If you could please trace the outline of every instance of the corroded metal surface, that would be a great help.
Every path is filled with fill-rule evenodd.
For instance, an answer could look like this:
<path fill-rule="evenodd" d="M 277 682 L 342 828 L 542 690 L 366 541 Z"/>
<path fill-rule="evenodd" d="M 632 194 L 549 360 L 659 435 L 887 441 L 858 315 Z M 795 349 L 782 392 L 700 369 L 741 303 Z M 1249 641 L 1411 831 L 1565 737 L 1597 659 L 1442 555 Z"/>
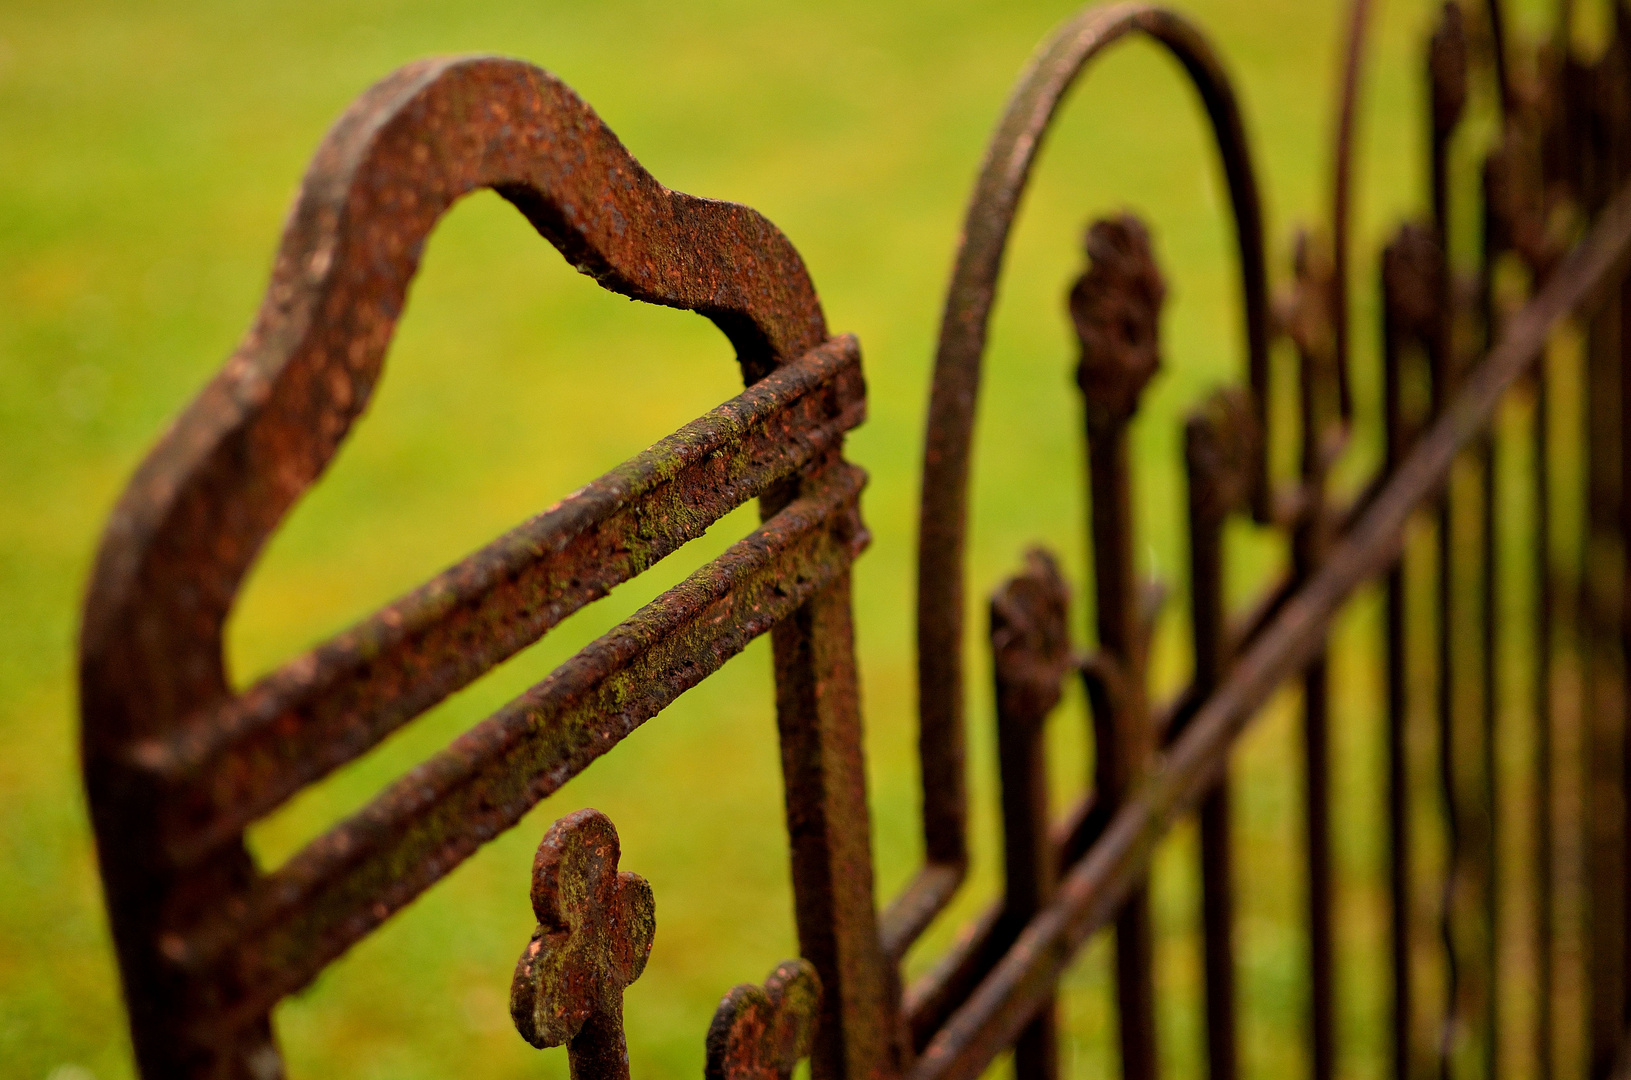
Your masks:
<path fill-rule="evenodd" d="M 1130 214 L 1093 223 L 1083 245 L 1091 265 L 1072 287 L 1067 304 L 1080 346 L 1077 380 L 1083 400 L 1088 457 L 1091 547 L 1099 662 L 1087 671 L 1094 735 L 1094 786 L 1112 816 L 1124 807 L 1157 749 L 1147 695 L 1150 621 L 1143 610 L 1134 561 L 1133 481 L 1127 428 L 1148 383 L 1160 366 L 1159 315 L 1167 292 L 1145 226 Z M 1122 1069 L 1131 1080 L 1153 1080 L 1157 1072 L 1152 925 L 1147 890 L 1139 887 L 1128 898 L 1117 915 L 1115 942 L 1117 995 Z"/>
<path fill-rule="evenodd" d="M 838 457 L 843 433 L 865 415 L 854 339 L 827 340 L 821 309 L 798 255 L 776 228 L 749 209 L 669 192 L 640 167 L 586 105 L 545 71 L 511 60 L 473 58 L 415 63 L 372 88 L 337 124 L 314 159 L 288 224 L 263 307 L 241 348 L 147 458 L 112 516 L 87 599 L 80 646 L 85 771 L 140 1066 L 149 1075 L 271 1075 L 279 1070 L 267 1019 L 269 1007 L 731 654 L 808 604 L 847 586 L 844 570 L 867 540 L 856 511 L 861 475 Z M 368 401 L 429 229 L 456 199 L 482 186 L 497 189 L 578 268 L 615 292 L 708 315 L 735 344 L 750 391 L 347 633 L 236 695 L 222 667 L 221 628 L 243 575 L 277 523 L 320 473 Z M 271 874 L 258 873 L 242 848 L 242 827 L 546 631 L 755 495 L 766 497 L 766 525 Z M 844 697 L 842 663 L 806 675 L 796 659 L 780 664 L 787 712 L 823 695 Z M 813 847 L 867 856 L 865 816 L 848 812 Z M 850 987 L 884 980 L 876 963 L 830 976 L 831 1000 L 856 1013 Z M 790 632 L 778 654 L 800 645 L 808 628 Z M 800 896 L 833 889 L 801 879 Z M 854 924 L 845 939 L 876 933 Z"/>
<path fill-rule="evenodd" d="M 638 979 L 647 964 L 655 933 L 655 900 L 649 883 L 636 874 L 619 870 L 620 844 L 614 825 L 601 812 L 586 808 L 553 823 L 540 844 L 533 864 L 531 898 L 538 925 L 517 963 L 510 994 L 510 1012 L 520 1035 L 536 1048 L 568 1045 L 573 1078 L 628 1080 L 628 1055 L 623 1032 L 622 999 L 624 989 Z"/>
<path fill-rule="evenodd" d="M 1027 552 L 1025 571 L 1007 582 L 991 599 L 990 614 L 1003 823 L 1004 905 L 998 940 L 1004 948 L 1051 899 L 1058 875 L 1055 845 L 1049 832 L 1048 778 L 1044 724 L 1059 702 L 1074 659 L 1069 630 L 1070 591 L 1053 556 L 1041 548 Z M 1050 1001 L 1013 1047 L 1016 1075 L 1025 1080 L 1055 1080 L 1059 1071 L 1056 1018 Z"/>
<path fill-rule="evenodd" d="M 1144 877 L 1157 840 L 1218 781 L 1229 745 L 1287 676 L 1295 674 L 1320 647 L 1325 628 L 1354 590 L 1394 562 L 1402 535 L 1414 512 L 1441 488 L 1457 456 L 1478 437 L 1504 395 L 1526 373 L 1560 323 L 1591 300 L 1631 256 L 1631 188 L 1601 213 L 1589 237 L 1561 266 L 1538 296 L 1510 320 L 1499 344 L 1465 379 L 1461 388 L 1305 586 L 1284 603 L 1156 768 L 1146 775 L 1138 796 L 1117 813 L 1093 847 L 1064 874 L 1055 901 L 1039 915 L 962 1008 L 939 1030 L 908 1075 L 914 1080 L 973 1079 L 1016 1037 L 1090 934 L 1108 925 Z"/>
<path fill-rule="evenodd" d="M 845 336 L 806 355 L 484 549 L 350 631 L 285 665 L 242 694 L 167 736 L 132 748 L 132 758 L 184 792 L 168 806 L 178 817 L 167 831 L 177 863 L 189 862 L 282 802 L 288 795 L 373 746 L 390 731 L 542 636 L 561 620 L 696 537 L 726 512 L 764 492 L 832 449 L 865 412 L 856 341 Z"/>
<path fill-rule="evenodd" d="M 822 985 L 814 967 L 805 960 L 783 962 L 770 974 L 763 986 L 744 984 L 732 989 L 720 1003 L 706 1037 L 707 1057 L 704 1074 L 707 1080 L 789 1080 L 797 1063 L 810 1055 L 818 1020 Z"/>
<path fill-rule="evenodd" d="M 1269 321 L 1266 259 L 1258 186 L 1237 98 L 1223 65 L 1207 38 L 1184 17 L 1150 4 L 1122 3 L 1090 9 L 1062 24 L 1041 47 L 1017 85 L 986 154 L 966 216 L 940 330 L 926 434 L 919 525 L 917 616 L 921 747 L 926 869 L 884 915 L 885 930 L 893 941 L 910 943 L 949 899 L 966 863 L 962 658 L 968 489 L 974 421 L 986 337 L 1011 226 L 1046 133 L 1066 92 L 1103 50 L 1131 36 L 1147 36 L 1174 54 L 1195 86 L 1210 117 L 1229 187 L 1240 253 L 1248 363 L 1254 387 L 1267 385 Z"/>
<path fill-rule="evenodd" d="M 843 440 L 867 410 L 857 341 L 828 335 L 813 286 L 789 241 L 754 211 L 663 189 L 572 92 L 536 67 L 485 57 L 412 64 L 363 95 L 320 147 L 291 215 L 264 303 L 244 344 L 142 464 L 109 524 L 87 601 L 81 643 L 84 770 L 140 1070 L 148 1077 L 279 1077 L 272 1007 L 762 633 L 771 636 L 799 958 L 725 995 L 704 1043 L 712 1080 L 787 1080 L 806 1057 L 815 1080 L 972 1080 L 1010 1047 L 1022 1080 L 1058 1076 L 1058 979 L 1091 936 L 1114 926 L 1122 1074 L 1158 1076 L 1154 931 L 1147 900 L 1152 852 L 1181 816 L 1199 814 L 1208 1074 L 1230 1080 L 1241 1070 L 1229 757 L 1239 735 L 1280 687 L 1301 682 L 1310 1070 L 1318 1080 L 1338 1071 L 1337 814 L 1325 639 L 1354 591 L 1383 579 L 1388 900 L 1394 1080 L 1608 1073 L 1627 1058 L 1631 828 L 1621 810 L 1631 781 L 1631 572 L 1631 438 L 1631 332 L 1631 23 L 1621 18 L 1597 60 L 1577 57 L 1566 3 L 1549 46 L 1530 48 L 1494 1 L 1444 5 L 1425 54 L 1430 219 L 1401 227 L 1381 256 L 1380 417 L 1350 387 L 1355 137 L 1371 4 L 1349 0 L 1334 130 L 1330 224 L 1297 232 L 1290 279 L 1271 313 L 1263 213 L 1238 98 L 1210 43 L 1186 18 L 1144 3 L 1109 4 L 1063 23 L 1020 78 L 972 194 L 941 327 L 925 442 L 917 606 L 924 865 L 898 898 L 876 910 L 850 572 L 869 539 L 858 508 L 866 476 L 843 458 Z M 238 587 L 270 533 L 331 459 L 369 399 L 429 229 L 455 200 L 482 186 L 499 191 L 573 264 L 612 291 L 709 316 L 736 347 L 747 390 L 352 628 L 240 691 L 226 679 L 220 635 Z M 1163 363 L 1159 322 L 1166 289 L 1148 231 L 1131 212 L 1094 223 L 1069 301 L 1086 455 L 1092 646 L 1072 644 L 1069 583 L 1057 559 L 1036 548 L 989 608 L 1004 850 L 1004 891 L 904 993 L 901 961 L 961 886 L 969 866 L 962 687 L 968 484 L 983 354 L 1008 234 L 1062 96 L 1105 47 L 1136 34 L 1165 46 L 1197 88 L 1219 148 L 1239 245 L 1245 380 L 1212 391 L 1184 428 L 1192 679 L 1180 694 L 1153 702 L 1147 660 L 1169 587 L 1140 577 L 1129 428 Z M 627 1080 L 621 996 L 653 950 L 655 901 L 645 881 L 620 869 L 616 828 L 589 809 L 556 821 L 537 851 L 530 899 L 539 926 L 513 974 L 511 1012 L 523 1039 L 567 1048 L 573 1080 Z M 756 497 L 760 526 L 276 868 L 252 865 L 244 828 Z M 1071 677 L 1086 683 L 1095 769 L 1062 816 L 1049 807 L 1046 727 Z M 1291 557 L 1270 588 L 1229 614 L 1230 520 L 1247 514 L 1285 540 Z M 1383 462 L 1349 497 L 1339 479 L 1374 419 Z M 1515 638 L 1535 656 L 1532 684 L 1516 696 L 1498 663 Z M 1557 399 L 1583 417 L 1581 467 L 1550 426 Z M 1517 722 L 1532 749 L 1520 784 L 1497 764 Z M 1296 358 L 1295 387 L 1270 380 L 1270 343 Z M 1424 860 L 1418 818 L 1438 813 L 1443 849 Z M 1506 827 L 1512 801 L 1536 823 L 1522 852 Z M 1493 132 L 1477 169 L 1461 160 L 1486 117 Z M 1541 1007 L 1516 1002 L 1532 970 Z M 1581 347 L 1547 351 L 1574 324 Z M 1510 417 L 1528 409 L 1522 453 Z"/>

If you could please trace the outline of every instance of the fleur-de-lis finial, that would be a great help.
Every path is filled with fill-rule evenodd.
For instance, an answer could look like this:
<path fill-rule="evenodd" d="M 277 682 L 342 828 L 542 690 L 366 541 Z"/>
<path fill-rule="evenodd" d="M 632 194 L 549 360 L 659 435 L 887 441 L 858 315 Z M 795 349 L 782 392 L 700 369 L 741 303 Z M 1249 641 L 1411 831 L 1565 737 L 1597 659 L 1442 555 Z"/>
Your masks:
<path fill-rule="evenodd" d="M 584 809 L 556 821 L 543 837 L 534 860 L 531 895 L 538 926 L 516 966 L 511 991 L 511 1013 L 518 1031 L 531 1045 L 542 1048 L 567 1044 L 572 1080 L 627 1080 L 629 1072 L 622 1022 L 622 992 L 641 975 L 652 947 L 656 909 L 650 884 L 636 874 L 618 871 L 620 844 L 613 822 L 597 810 Z"/>
<path fill-rule="evenodd" d="M 810 1054 L 820 1009 L 821 985 L 813 965 L 801 959 L 780 964 L 762 986 L 742 984 L 730 991 L 721 1002 L 707 1035 L 706 1080 L 788 1080 L 797 1062 Z"/>

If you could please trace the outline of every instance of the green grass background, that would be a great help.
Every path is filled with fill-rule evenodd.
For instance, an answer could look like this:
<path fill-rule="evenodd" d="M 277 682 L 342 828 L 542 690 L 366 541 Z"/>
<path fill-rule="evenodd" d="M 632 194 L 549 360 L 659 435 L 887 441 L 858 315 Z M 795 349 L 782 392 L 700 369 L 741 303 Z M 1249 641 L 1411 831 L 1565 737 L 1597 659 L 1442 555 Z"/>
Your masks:
<path fill-rule="evenodd" d="M 861 335 L 870 387 L 871 417 L 848 446 L 873 477 L 864 508 L 875 538 L 855 581 L 880 900 L 898 890 L 918 861 L 911 585 L 921 427 L 942 292 L 975 166 L 1016 72 L 1040 37 L 1074 9 L 1065 0 L 793 3 L 769 0 L 448 3 L 444 0 L 198 3 L 7 0 L 0 6 L 0 1077 L 130 1077 L 131 1063 L 76 766 L 73 649 L 80 592 L 102 521 L 145 448 L 230 352 L 257 305 L 281 223 L 308 157 L 347 102 L 399 64 L 431 53 L 500 52 L 542 64 L 578 90 L 663 183 L 752 205 L 780 225 L 806 257 L 833 329 Z M 576 274 L 498 197 L 483 192 L 457 207 L 435 232 L 374 402 L 327 476 L 292 514 L 251 576 L 229 634 L 231 671 L 244 682 L 340 628 L 736 392 L 730 348 L 704 319 L 613 298 Z M 526 892 L 531 850 L 551 819 L 587 804 L 607 811 L 623 834 L 624 864 L 653 881 L 660 914 L 651 966 L 626 999 L 632 1066 L 639 1078 L 698 1076 L 707 1021 L 720 994 L 794 954 L 767 647 L 762 641 L 643 729 L 278 1009 L 277 1022 L 293 1077 L 565 1077 L 564 1052 L 533 1052 L 511 1030 L 505 1006 L 510 969 L 532 926 Z M 1115 51 L 1081 85 L 1057 128 L 1022 213 L 997 315 L 979 424 L 971 566 L 971 633 L 984 625 L 982 598 L 1034 539 L 1051 543 L 1083 581 L 1081 456 L 1063 292 L 1079 266 L 1078 235 L 1090 216 L 1130 206 L 1148 216 L 1172 285 L 1164 327 L 1167 362 L 1135 431 L 1145 566 L 1183 585 L 1179 427 L 1184 411 L 1242 365 L 1230 222 L 1197 105 L 1166 57 L 1136 43 Z M 1215 36 L 1238 82 L 1262 174 L 1278 278 L 1293 225 L 1323 218 L 1341 5 L 1334 0 L 1178 0 Z M 1285 701 L 1250 736 L 1238 766 L 1245 891 L 1240 927 L 1247 1075 L 1287 1075 L 1304 1062 L 1298 748 Z M 1343 1076 L 1380 1075 L 1384 1061 L 1377 676 L 1362 603 L 1338 664 Z M 255 827 L 250 844 L 271 865 L 751 527 L 751 507 Z M 1427 0 L 1381 2 L 1364 108 L 1358 229 L 1363 253 L 1422 200 L 1420 73 Z M 1174 1076 L 1201 1071 L 1193 835 L 1181 828 L 1157 864 L 1163 1051 Z M 976 649 L 969 711 L 979 873 L 956 910 L 911 958 L 916 972 L 993 890 L 997 842 L 986 665 Z M 1100 941 L 1069 975 L 1062 1004 L 1070 1075 L 1104 1075 L 1115 1064 L 1106 949 Z M 1054 723 L 1059 802 L 1079 791 L 1087 762 L 1080 701 Z M 1360 404 L 1374 407 L 1372 261 L 1355 272 Z M 1173 687 L 1186 671 L 1180 602 L 1164 630 L 1156 680 Z M 1276 554 L 1262 545 L 1240 574 L 1241 596 Z M 1533 30 L 1547 5 L 1530 0 L 1519 21 Z"/>

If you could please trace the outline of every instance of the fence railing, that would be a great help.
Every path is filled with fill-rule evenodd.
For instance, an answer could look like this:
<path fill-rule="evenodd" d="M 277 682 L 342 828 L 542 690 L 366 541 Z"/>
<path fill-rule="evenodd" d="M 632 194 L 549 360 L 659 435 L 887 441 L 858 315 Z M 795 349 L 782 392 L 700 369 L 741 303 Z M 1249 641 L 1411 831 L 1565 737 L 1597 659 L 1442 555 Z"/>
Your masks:
<path fill-rule="evenodd" d="M 147 1077 L 281 1076 L 272 1007 L 760 634 L 772 635 L 800 958 L 726 995 L 706 1036 L 710 1077 L 785 1077 L 807 1056 L 816 1077 L 969 1080 L 1010 1047 L 1025 1080 L 1050 1080 L 1059 1070 L 1053 1000 L 1060 977 L 1094 934 L 1113 933 L 1121 1071 L 1132 1080 L 1159 1074 L 1148 872 L 1154 846 L 1182 816 L 1199 815 L 1208 1073 L 1237 1076 L 1237 1005 L 1229 761 L 1234 740 L 1282 685 L 1301 681 L 1310 1065 L 1317 1080 L 1337 1070 L 1328 629 L 1358 588 L 1381 581 L 1386 701 L 1390 956 L 1396 1077 L 1610 1076 L 1631 1050 L 1631 876 L 1628 537 L 1631 308 L 1631 17 L 1623 10 L 1595 60 L 1582 60 L 1565 0 L 1554 40 L 1526 50 L 1504 28 L 1499 5 L 1446 6 L 1425 55 L 1431 216 L 1403 225 L 1381 255 L 1380 415 L 1355 410 L 1350 341 L 1350 169 L 1369 5 L 1353 0 L 1333 151 L 1330 222 L 1294 240 L 1294 278 L 1276 301 L 1248 132 L 1222 60 L 1187 18 L 1140 2 L 1094 8 L 1061 26 L 1026 69 L 992 141 L 970 202 L 941 330 L 926 440 L 917 586 L 924 867 L 886 910 L 876 911 L 848 575 L 868 538 L 858 507 L 865 476 L 841 452 L 866 409 L 858 342 L 829 334 L 808 273 L 787 238 L 754 211 L 664 189 L 569 88 L 530 64 L 483 57 L 404 67 L 358 99 L 319 148 L 289 221 L 261 310 L 238 352 L 153 449 L 113 513 L 96 565 L 80 638 L 84 771 L 139 1067 Z M 279 521 L 319 476 L 370 397 L 428 231 L 456 199 L 483 186 L 503 194 L 576 267 L 620 294 L 708 315 L 736 346 L 746 391 L 362 622 L 244 689 L 227 682 L 222 632 L 243 577 Z M 1131 214 L 1093 223 L 1067 312 L 1079 334 L 1094 644 L 1077 642 L 1059 559 L 1040 549 L 990 599 L 1006 891 L 920 980 L 903 986 L 902 957 L 957 893 L 968 869 L 963 660 L 968 479 L 986 330 L 1015 210 L 1062 96 L 1098 54 L 1133 34 L 1164 45 L 1194 84 L 1214 132 L 1238 237 L 1245 381 L 1204 401 L 1185 433 L 1192 680 L 1172 701 L 1152 701 L 1146 673 L 1152 627 L 1168 597 L 1134 570 L 1135 472 L 1126 430 L 1161 359 L 1162 278 L 1147 229 Z M 567 1049 L 575 1078 L 628 1077 L 621 998 L 647 961 L 654 921 L 651 887 L 620 867 L 617 832 L 603 814 L 582 810 L 555 823 L 539 846 L 530 898 L 539 925 L 516 967 L 510 1009 L 522 1038 Z M 243 842 L 246 827 L 756 497 L 762 525 L 278 867 L 257 868 Z M 1049 812 L 1043 730 L 1069 679 L 1082 679 L 1091 710 L 1094 771 L 1063 818 Z M 1283 579 L 1238 614 L 1225 605 L 1226 522 L 1238 514 L 1290 539 Z M 1483 85 L 1496 115 L 1481 172 L 1456 168 L 1470 85 Z M 1334 465 L 1368 432 L 1385 448 L 1381 470 L 1353 493 L 1330 482 Z M 1514 803 L 1531 825 L 1508 836 Z"/>

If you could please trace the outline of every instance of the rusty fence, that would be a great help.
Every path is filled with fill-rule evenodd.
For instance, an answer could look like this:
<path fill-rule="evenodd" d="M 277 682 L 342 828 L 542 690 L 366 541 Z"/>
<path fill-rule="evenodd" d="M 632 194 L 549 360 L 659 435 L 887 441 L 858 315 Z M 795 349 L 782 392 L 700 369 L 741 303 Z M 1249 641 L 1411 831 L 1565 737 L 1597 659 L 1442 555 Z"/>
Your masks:
<path fill-rule="evenodd" d="M 1337 1071 L 1328 629 L 1358 588 L 1380 583 L 1386 687 L 1386 765 L 1391 954 L 1372 958 L 1392 986 L 1392 1070 L 1400 1079 L 1614 1074 L 1631 1053 L 1631 827 L 1627 826 L 1630 476 L 1631 331 L 1621 332 L 1631 287 L 1631 14 L 1617 4 L 1609 39 L 1585 58 L 1563 0 L 1554 39 L 1528 47 L 1505 32 L 1499 2 L 1446 6 L 1422 55 L 1432 180 L 1423 220 L 1403 224 L 1374 263 L 1350 258 L 1350 170 L 1369 5 L 1353 0 L 1333 150 L 1330 220 L 1289 244 L 1294 278 L 1274 296 L 1249 132 L 1223 62 L 1190 20 L 1141 2 L 1095 7 L 1062 25 L 1026 68 L 990 145 L 967 212 L 941 329 L 926 435 L 917 584 L 924 865 L 896 901 L 877 911 L 851 622 L 850 567 L 869 539 L 858 508 L 865 475 L 841 451 L 866 409 L 858 342 L 831 334 L 802 260 L 785 236 L 751 209 L 670 192 L 648 174 L 574 92 L 535 66 L 494 57 L 425 61 L 393 73 L 350 107 L 318 149 L 288 222 L 261 310 L 239 350 L 148 455 L 111 516 L 85 606 L 80 655 L 84 773 L 139 1067 L 145 1077 L 279 1077 L 272 1007 L 760 634 L 771 634 L 800 958 L 726 994 L 705 1037 L 710 1078 L 785 1078 L 807 1056 L 817 1080 L 971 1080 L 1008 1049 L 1023 1080 L 1059 1074 L 1053 1000 L 1059 979 L 1092 936 L 1112 933 L 1121 1071 L 1132 1080 L 1159 1075 L 1148 875 L 1153 848 L 1184 815 L 1200 817 L 1207 1069 L 1214 1080 L 1238 1074 L 1235 912 L 1228 761 L 1238 735 L 1285 684 L 1300 684 L 1311 1072 L 1326 1080 Z M 747 390 L 352 628 L 243 689 L 226 678 L 222 629 L 244 575 L 283 516 L 322 472 L 370 397 L 428 232 L 452 202 L 493 187 L 578 269 L 627 297 L 706 314 L 735 345 Z M 1151 701 L 1146 658 L 1164 596 L 1135 571 L 1130 423 L 1160 356 L 1163 284 L 1146 229 L 1132 214 L 1093 223 L 1067 309 L 1079 337 L 1094 624 L 1081 644 L 1057 559 L 1037 549 L 989 601 L 1004 835 L 1004 894 L 923 977 L 905 985 L 902 958 L 962 886 L 969 863 L 964 742 L 965 549 L 971 441 L 987 329 L 1012 218 L 1064 93 L 1105 48 L 1139 34 L 1171 51 L 1209 117 L 1237 229 L 1245 380 L 1205 401 L 1188 420 L 1188 616 L 1195 663 L 1186 691 Z M 621 994 L 645 966 L 656 918 L 650 886 L 620 866 L 613 823 L 589 809 L 556 821 L 537 848 L 530 898 L 539 926 L 515 967 L 510 1011 L 523 1039 L 566 1049 L 577 1080 L 628 1077 Z M 256 867 L 243 844 L 247 826 L 756 497 L 760 527 L 276 868 Z M 1095 764 L 1063 817 L 1048 807 L 1043 727 L 1072 678 L 1086 686 Z M 1278 584 L 1236 612 L 1225 603 L 1228 523 L 1235 516 L 1288 538 L 1291 557 Z M 1352 357 L 1348 295 L 1369 273 L 1382 287 L 1379 356 Z M 1377 475 L 1356 486 L 1332 474 L 1363 435 L 1385 448 Z M 1354 410 L 1348 368 L 1375 362 L 1384 391 L 1378 416 Z M 1469 171 L 1450 150 L 1482 140 Z M 1494 122 L 1468 126 L 1483 101 Z"/>

